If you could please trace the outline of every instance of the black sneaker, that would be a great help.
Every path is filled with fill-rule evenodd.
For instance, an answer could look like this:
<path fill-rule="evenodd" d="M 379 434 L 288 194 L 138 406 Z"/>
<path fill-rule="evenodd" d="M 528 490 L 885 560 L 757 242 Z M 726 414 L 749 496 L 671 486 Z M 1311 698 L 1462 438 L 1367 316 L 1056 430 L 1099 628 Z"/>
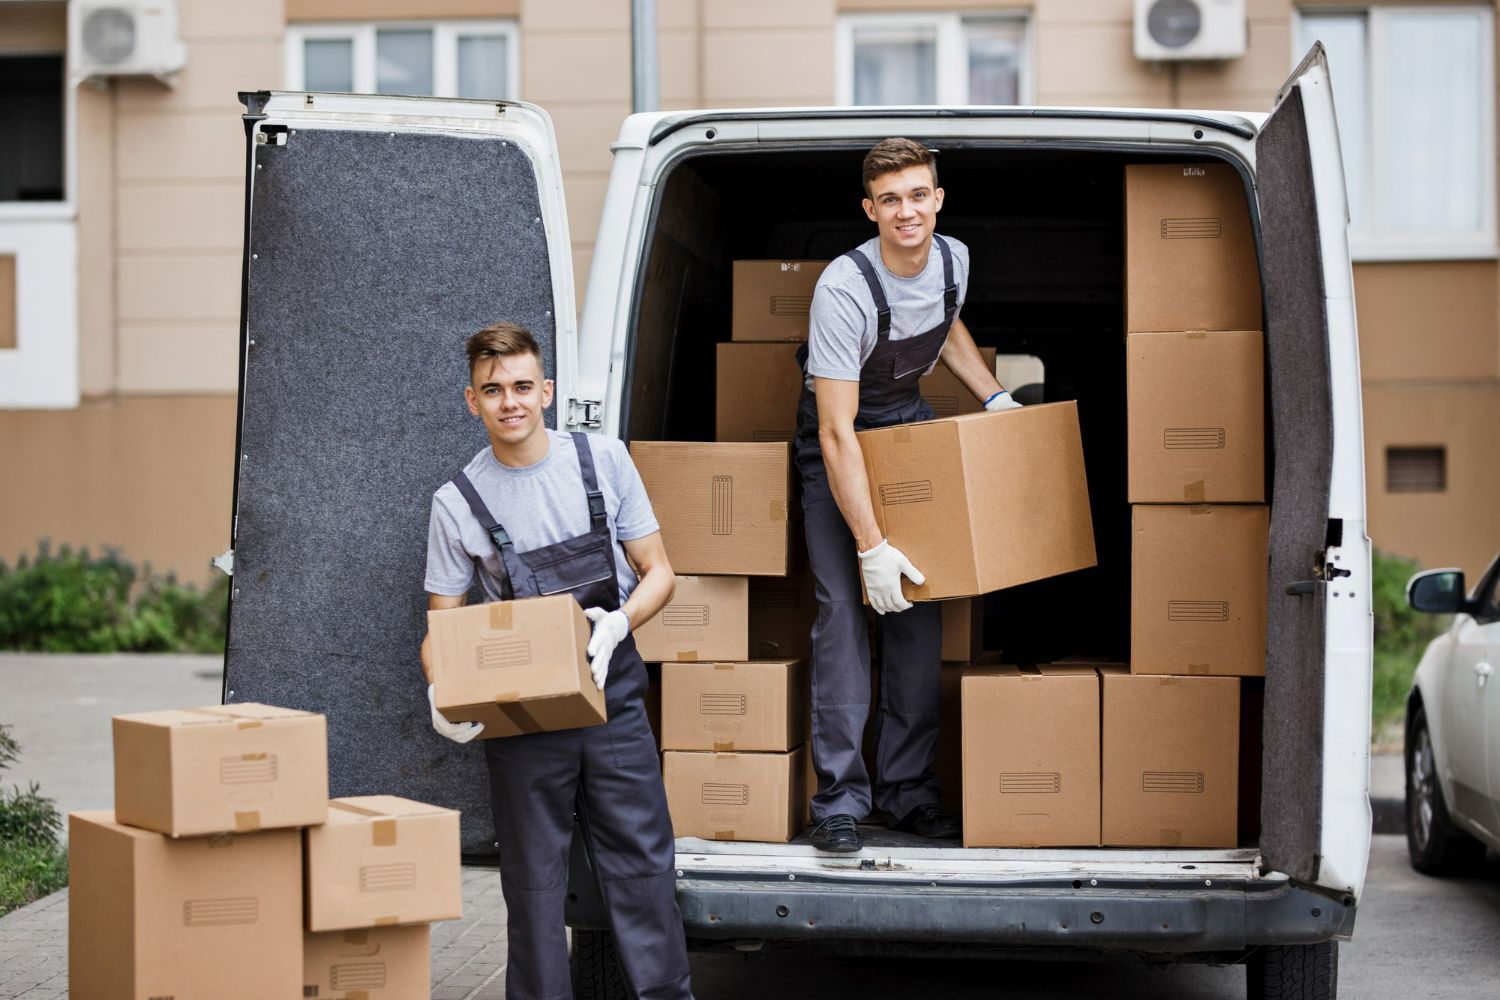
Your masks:
<path fill-rule="evenodd" d="M 933 801 L 916 806 L 894 827 L 895 830 L 914 833 L 921 837 L 939 839 L 955 839 L 961 834 L 961 826 L 957 819 L 943 812 L 940 806 Z"/>
<path fill-rule="evenodd" d="M 855 817 L 849 814 L 835 814 L 818 823 L 811 832 L 810 841 L 818 850 L 835 853 L 852 853 L 860 851 L 863 845 Z"/>

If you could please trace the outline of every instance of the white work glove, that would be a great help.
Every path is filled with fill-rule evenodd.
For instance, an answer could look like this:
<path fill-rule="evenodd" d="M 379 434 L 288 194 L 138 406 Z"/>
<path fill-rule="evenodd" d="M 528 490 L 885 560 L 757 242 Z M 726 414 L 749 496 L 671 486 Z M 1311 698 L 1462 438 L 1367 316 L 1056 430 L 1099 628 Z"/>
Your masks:
<path fill-rule="evenodd" d="M 901 578 L 903 574 L 919 586 L 925 583 L 925 577 L 901 551 L 884 539 L 878 545 L 866 551 L 858 553 L 863 580 L 871 605 L 878 614 L 905 611 L 914 606 L 902 595 Z"/>
<path fill-rule="evenodd" d="M 483 724 L 476 722 L 468 722 L 454 723 L 445 718 L 435 706 L 435 687 L 429 683 L 427 691 L 433 727 L 437 733 L 455 742 L 463 744 L 475 739 L 482 732 Z"/>
<path fill-rule="evenodd" d="M 600 607 L 586 608 L 584 614 L 594 625 L 592 636 L 587 647 L 587 654 L 590 658 L 592 676 L 599 690 L 604 689 L 612 656 L 617 646 L 630 633 L 630 619 L 622 609 L 607 611 Z"/>
<path fill-rule="evenodd" d="M 1019 408 L 1023 405 L 1015 401 L 1008 390 L 1002 389 L 985 401 L 984 406 L 985 411 L 996 411 Z"/>

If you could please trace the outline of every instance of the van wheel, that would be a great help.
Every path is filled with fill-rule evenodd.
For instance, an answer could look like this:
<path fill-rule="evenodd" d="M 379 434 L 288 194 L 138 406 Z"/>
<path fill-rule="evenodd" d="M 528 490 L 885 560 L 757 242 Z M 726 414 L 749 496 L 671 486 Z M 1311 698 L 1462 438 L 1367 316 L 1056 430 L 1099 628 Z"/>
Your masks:
<path fill-rule="evenodd" d="M 1337 942 L 1330 941 L 1311 945 L 1265 946 L 1246 959 L 1248 1000 L 1335 1000 L 1337 993 Z"/>
<path fill-rule="evenodd" d="M 570 955 L 570 967 L 574 1000 L 637 1000 L 627 982 L 619 958 L 614 937 L 610 931 L 574 929 L 572 933 L 572 947 Z"/>
<path fill-rule="evenodd" d="M 1406 792 L 1405 797 L 1406 833 L 1410 862 L 1417 871 L 1430 875 L 1452 875 L 1475 869 L 1483 858 L 1484 849 L 1481 843 L 1457 828 L 1449 815 L 1438 778 L 1434 750 L 1423 707 L 1417 707 L 1411 720 L 1405 749 Z"/>

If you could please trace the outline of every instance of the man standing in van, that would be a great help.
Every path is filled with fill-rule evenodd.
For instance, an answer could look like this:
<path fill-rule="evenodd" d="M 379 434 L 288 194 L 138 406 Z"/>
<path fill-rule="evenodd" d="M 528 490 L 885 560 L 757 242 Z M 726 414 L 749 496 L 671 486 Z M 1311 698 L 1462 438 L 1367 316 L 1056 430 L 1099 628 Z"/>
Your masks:
<path fill-rule="evenodd" d="M 807 543 L 819 607 L 812 633 L 812 750 L 819 788 L 811 803 L 814 845 L 825 851 L 854 852 L 863 847 L 857 824 L 876 806 L 888 815 L 894 828 L 933 838 L 956 838 L 960 824 L 942 810 L 934 767 L 939 724 L 941 629 L 939 604 L 908 602 L 901 592 L 902 576 L 921 586 L 925 576 L 883 536 L 875 519 L 857 431 L 934 417 L 917 384 L 940 358 L 989 411 L 1020 406 L 997 381 L 958 315 L 967 288 L 969 254 L 962 242 L 934 233 L 943 198 L 932 152 L 910 139 L 890 138 L 873 147 L 863 160 L 864 210 L 879 234 L 831 263 L 820 277 L 813 296 L 795 450 L 801 477 Z M 869 707 L 870 662 L 861 584 L 879 618 L 884 643 L 875 788 L 864 765 L 860 744 Z"/>
<path fill-rule="evenodd" d="M 508 925 L 507 998 L 530 1000 L 571 996 L 564 904 L 575 807 L 585 812 L 593 857 L 625 977 L 640 1000 L 692 1000 L 684 933 L 675 897 L 674 840 L 655 745 L 643 707 L 648 677 L 630 631 L 659 612 L 672 595 L 675 579 L 642 481 L 624 445 L 616 439 L 547 430 L 542 417 L 553 399 L 553 383 L 544 377 L 541 352 L 531 333 L 513 324 L 497 322 L 465 342 L 471 380 L 463 396 L 488 433 L 489 444 L 432 497 L 425 590 L 430 610 L 460 607 L 477 574 L 490 601 L 570 593 L 594 625 L 588 649 L 594 681 L 605 693 L 608 722 L 599 726 L 486 740 L 485 744 Z M 432 725 L 442 735 L 463 743 L 480 735 L 478 723 L 449 723 L 432 704 Z M 421 657 L 432 703 L 430 643 L 424 639 Z"/>

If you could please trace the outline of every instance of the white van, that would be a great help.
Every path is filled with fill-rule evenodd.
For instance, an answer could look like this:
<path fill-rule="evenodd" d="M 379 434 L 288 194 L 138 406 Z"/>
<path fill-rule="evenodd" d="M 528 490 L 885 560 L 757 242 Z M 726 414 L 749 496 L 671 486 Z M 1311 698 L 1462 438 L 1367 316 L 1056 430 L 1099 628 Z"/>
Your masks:
<path fill-rule="evenodd" d="M 857 203 L 859 159 L 876 139 L 903 134 L 937 148 L 947 199 L 938 228 L 969 243 L 975 267 L 963 316 L 980 344 L 1041 359 L 1045 399 L 1078 399 L 1098 537 L 1099 569 L 989 596 L 986 625 L 1010 649 L 1047 652 L 1064 637 L 1092 650 L 1128 648 L 1129 517 L 1124 488 L 1123 166 L 1143 162 L 1228 162 L 1244 177 L 1259 252 L 1265 308 L 1272 520 L 1259 831 L 1235 849 L 965 849 L 873 834 L 860 856 L 827 856 L 808 846 L 678 840 L 679 900 L 692 947 L 749 950 L 789 945 L 857 953 L 964 956 L 1079 949 L 1248 965 L 1251 997 L 1334 997 L 1338 941 L 1351 933 L 1369 852 L 1368 758 L 1371 672 L 1370 546 L 1365 531 L 1359 374 L 1343 173 L 1325 58 L 1317 46 L 1276 96 L 1270 114 L 1012 107 L 783 109 L 645 114 L 626 119 L 615 149 L 580 322 L 556 143 L 547 115 L 528 104 L 302 93 L 244 94 L 249 142 L 240 433 L 236 459 L 235 572 L 225 700 L 262 700 L 329 713 L 333 793 L 394 792 L 465 809 L 464 849 L 476 861 L 493 854 L 481 756 L 429 732 L 415 652 L 423 627 L 422 571 L 429 497 L 484 441 L 460 403 L 463 337 L 498 317 L 519 321 L 540 335 L 557 385 L 557 425 L 640 440 L 712 437 L 715 343 L 728 338 L 729 268 L 734 258 L 829 259 L 870 235 Z M 589 878 L 577 877 L 571 911 L 581 996 L 622 996 Z"/>

